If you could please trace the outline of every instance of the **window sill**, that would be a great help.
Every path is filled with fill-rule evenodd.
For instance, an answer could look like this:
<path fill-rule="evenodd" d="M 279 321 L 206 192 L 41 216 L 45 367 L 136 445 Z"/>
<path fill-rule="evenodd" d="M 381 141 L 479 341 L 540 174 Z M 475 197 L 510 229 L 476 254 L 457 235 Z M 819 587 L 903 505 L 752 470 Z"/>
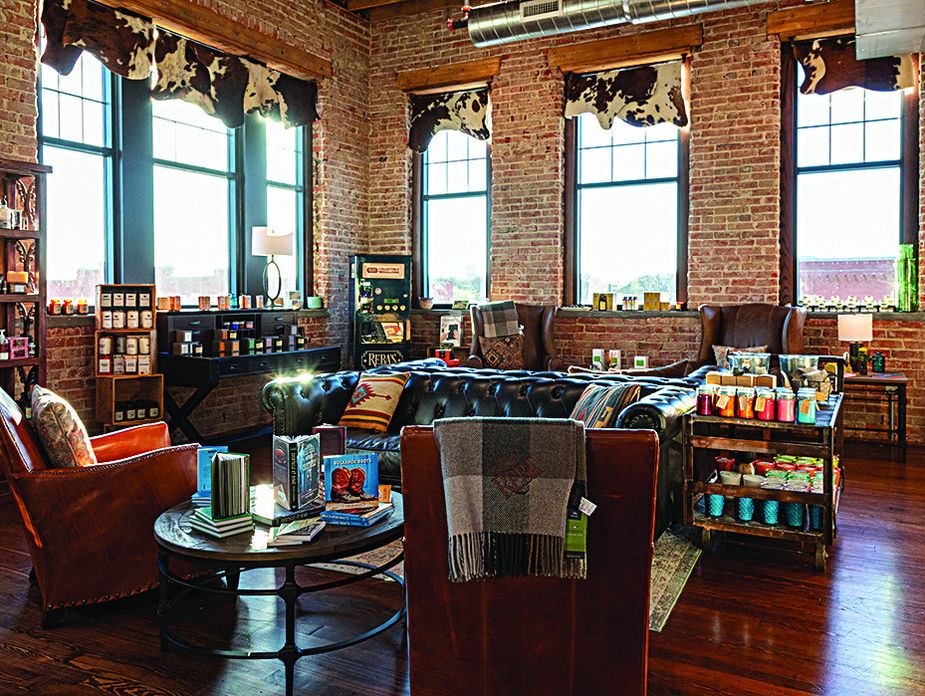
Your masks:
<path fill-rule="evenodd" d="M 298 310 L 297 315 L 298 318 L 325 318 L 330 316 L 328 308 L 320 308 L 318 309 L 302 309 Z"/>
<path fill-rule="evenodd" d="M 49 329 L 57 328 L 90 327 L 95 327 L 95 315 L 92 313 L 87 315 L 47 315 L 47 319 L 46 324 Z"/>
<path fill-rule="evenodd" d="M 914 322 L 921 322 L 925 321 L 925 311 L 911 312 L 897 312 L 876 312 L 870 313 L 875 320 L 909 321 Z M 840 312 L 818 311 L 809 311 L 807 315 L 809 319 L 835 319 L 841 314 L 867 314 L 867 312 Z"/>
<path fill-rule="evenodd" d="M 666 311 L 658 310 L 587 310 L 572 308 L 560 308 L 558 313 L 560 316 L 573 317 L 585 316 L 607 318 L 639 319 L 672 317 L 683 318 L 699 317 L 699 312 L 695 310 L 670 310 Z"/>

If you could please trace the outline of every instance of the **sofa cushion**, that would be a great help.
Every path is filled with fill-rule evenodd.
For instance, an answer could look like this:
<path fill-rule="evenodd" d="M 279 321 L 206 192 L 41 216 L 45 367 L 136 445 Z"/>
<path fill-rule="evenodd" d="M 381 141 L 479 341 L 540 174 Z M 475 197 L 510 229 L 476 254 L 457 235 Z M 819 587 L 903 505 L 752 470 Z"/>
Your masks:
<path fill-rule="evenodd" d="M 55 468 L 66 468 L 87 466 L 96 464 L 97 460 L 87 430 L 72 406 L 64 399 L 53 392 L 36 384 L 32 392 L 33 421 L 40 440 L 46 451 L 50 465 Z"/>
<path fill-rule="evenodd" d="M 340 426 L 359 427 L 382 432 L 386 431 L 398 405 L 402 392 L 410 376 L 406 373 L 377 375 L 362 375 L 339 422 Z"/>
<path fill-rule="evenodd" d="M 583 421 L 586 428 L 613 428 L 617 415 L 627 406 L 638 400 L 640 392 L 640 385 L 630 383 L 624 383 L 612 386 L 596 384 L 588 385 L 575 405 L 570 415 L 572 419 Z"/>

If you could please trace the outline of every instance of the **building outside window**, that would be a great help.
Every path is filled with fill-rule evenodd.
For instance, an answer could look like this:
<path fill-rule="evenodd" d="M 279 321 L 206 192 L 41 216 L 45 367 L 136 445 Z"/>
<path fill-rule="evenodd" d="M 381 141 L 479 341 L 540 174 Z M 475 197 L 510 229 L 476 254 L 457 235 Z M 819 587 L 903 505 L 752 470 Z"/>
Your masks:
<path fill-rule="evenodd" d="M 267 225 L 273 229 L 293 231 L 293 243 L 292 256 L 275 258 L 281 270 L 283 296 L 302 287 L 304 262 L 303 248 L 305 207 L 304 146 L 304 127 L 287 129 L 281 122 L 265 118 L 266 131 Z"/>

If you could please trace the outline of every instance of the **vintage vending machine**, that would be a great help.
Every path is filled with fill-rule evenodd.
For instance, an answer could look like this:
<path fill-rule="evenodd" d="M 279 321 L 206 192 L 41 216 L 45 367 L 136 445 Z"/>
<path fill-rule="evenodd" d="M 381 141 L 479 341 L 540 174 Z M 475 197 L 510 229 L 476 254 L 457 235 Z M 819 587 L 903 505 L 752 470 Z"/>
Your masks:
<path fill-rule="evenodd" d="M 410 344 L 411 277 L 411 257 L 406 255 L 356 255 L 351 257 L 351 283 L 350 308 L 353 325 L 352 331 L 354 368 L 361 370 L 400 362 L 408 359 Z"/>

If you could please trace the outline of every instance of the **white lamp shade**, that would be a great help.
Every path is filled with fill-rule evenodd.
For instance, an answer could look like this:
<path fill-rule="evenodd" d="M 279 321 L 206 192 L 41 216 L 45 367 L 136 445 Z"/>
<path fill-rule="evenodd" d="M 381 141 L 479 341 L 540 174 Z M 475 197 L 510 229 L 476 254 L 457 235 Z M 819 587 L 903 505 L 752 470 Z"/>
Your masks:
<path fill-rule="evenodd" d="M 848 314 L 838 316 L 838 337 L 840 342 L 868 342 L 872 341 L 872 314 Z"/>
<path fill-rule="evenodd" d="M 252 229 L 252 256 L 291 256 L 293 252 L 292 246 L 293 242 L 293 235 L 291 231 L 255 225 Z"/>

